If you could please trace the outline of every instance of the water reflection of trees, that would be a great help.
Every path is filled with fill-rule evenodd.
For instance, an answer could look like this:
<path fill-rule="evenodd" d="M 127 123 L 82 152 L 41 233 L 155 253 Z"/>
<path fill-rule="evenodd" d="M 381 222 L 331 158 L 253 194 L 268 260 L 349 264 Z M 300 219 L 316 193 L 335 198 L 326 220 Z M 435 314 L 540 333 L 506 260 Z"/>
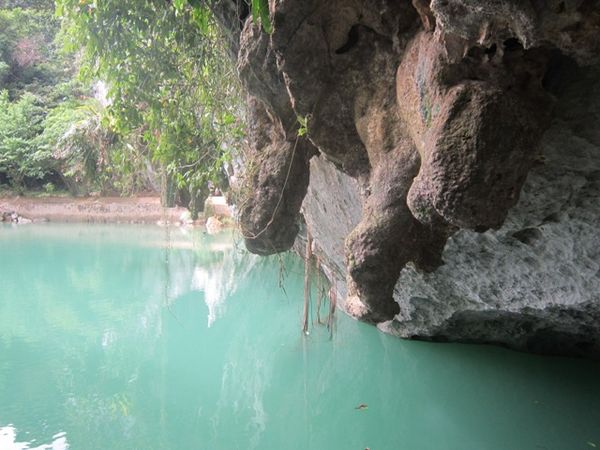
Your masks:
<path fill-rule="evenodd" d="M 109 344 L 123 334 L 145 334 L 149 329 L 155 334 L 160 333 L 160 317 L 164 307 L 176 302 L 179 297 L 190 292 L 202 292 L 211 311 L 209 321 L 214 321 L 228 296 L 252 268 L 257 258 L 235 247 L 229 234 L 210 236 L 198 230 L 183 231 L 175 229 L 167 233 L 159 228 L 142 228 L 142 233 L 134 228 L 103 227 L 45 226 L 31 234 L 32 229 L 14 231 L 11 236 L 1 235 L 0 242 L 9 258 L 0 259 L 0 342 L 7 344 L 15 338 L 32 344 L 49 338 L 63 340 L 65 336 L 77 337 L 80 342 Z"/>
<path fill-rule="evenodd" d="M 10 258 L 0 259 L 0 353 L 4 356 L 0 362 L 0 404 L 9 405 L 0 415 L 0 426 L 15 421 L 20 429 L 41 433 L 41 423 L 52 430 L 52 418 L 35 417 L 22 408 L 24 396 L 40 404 L 54 405 L 53 418 L 64 417 L 92 433 L 98 426 L 114 428 L 112 434 L 123 436 L 130 432 L 138 412 L 133 398 L 141 396 L 135 382 L 142 372 L 161 359 L 162 350 L 158 342 L 165 331 L 165 320 L 170 320 L 171 310 L 181 297 L 193 295 L 207 304 L 209 325 L 225 313 L 226 300 L 249 272 L 256 259 L 234 247 L 230 235 L 209 236 L 197 230 L 186 231 L 172 229 L 168 232 L 156 227 L 125 227 L 34 226 L 12 230 L 0 236 L 0 244 Z M 84 435 L 72 437 L 84 443 Z"/>

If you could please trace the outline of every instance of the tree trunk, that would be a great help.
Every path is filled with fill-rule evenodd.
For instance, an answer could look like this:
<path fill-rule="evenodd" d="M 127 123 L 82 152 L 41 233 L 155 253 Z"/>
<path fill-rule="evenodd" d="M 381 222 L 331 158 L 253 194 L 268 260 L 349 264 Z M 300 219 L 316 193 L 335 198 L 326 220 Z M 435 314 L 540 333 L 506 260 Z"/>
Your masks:
<path fill-rule="evenodd" d="M 190 188 L 190 200 L 188 206 L 192 219 L 195 220 L 198 218 L 198 214 L 204 211 L 204 207 L 206 199 L 208 198 L 209 192 L 208 187 L 204 186 L 200 188 Z"/>
<path fill-rule="evenodd" d="M 176 194 L 175 183 L 172 177 L 164 170 L 161 176 L 161 206 L 171 208 L 175 206 L 175 200 Z"/>

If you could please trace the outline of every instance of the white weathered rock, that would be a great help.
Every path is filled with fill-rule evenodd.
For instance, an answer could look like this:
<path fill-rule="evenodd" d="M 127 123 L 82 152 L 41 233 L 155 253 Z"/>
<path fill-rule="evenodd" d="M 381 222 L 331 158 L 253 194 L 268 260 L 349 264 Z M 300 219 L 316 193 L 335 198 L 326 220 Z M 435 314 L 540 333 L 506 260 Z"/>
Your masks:
<path fill-rule="evenodd" d="M 17 223 L 20 224 L 28 224 L 32 223 L 32 221 L 31 219 L 20 216 L 17 219 Z"/>
<path fill-rule="evenodd" d="M 585 81 L 571 87 L 558 106 L 560 113 L 542 140 L 543 158 L 529 175 L 518 202 L 501 228 L 483 233 L 461 230 L 448 241 L 443 254 L 444 264 L 432 273 L 419 272 L 411 265 L 404 268 L 396 285 L 394 296 L 401 309 L 395 319 L 379 326 L 385 331 L 402 337 L 432 340 L 495 343 L 533 352 L 600 357 L 600 177 L 600 77 L 588 76 L 598 81 L 589 84 Z M 357 184 L 352 179 L 339 174 L 332 165 L 321 159 L 311 161 L 311 183 L 303 207 L 307 223 L 329 266 L 335 269 L 328 272 L 339 287 L 345 280 L 343 244 L 345 236 L 361 215 Z"/>
<path fill-rule="evenodd" d="M 206 229 L 208 234 L 215 234 L 223 230 L 223 224 L 216 216 L 212 216 L 207 219 L 206 224 Z"/>
<path fill-rule="evenodd" d="M 184 225 L 188 225 L 193 224 L 193 220 L 190 212 L 186 210 L 187 211 L 182 212 L 179 218 L 180 223 Z"/>

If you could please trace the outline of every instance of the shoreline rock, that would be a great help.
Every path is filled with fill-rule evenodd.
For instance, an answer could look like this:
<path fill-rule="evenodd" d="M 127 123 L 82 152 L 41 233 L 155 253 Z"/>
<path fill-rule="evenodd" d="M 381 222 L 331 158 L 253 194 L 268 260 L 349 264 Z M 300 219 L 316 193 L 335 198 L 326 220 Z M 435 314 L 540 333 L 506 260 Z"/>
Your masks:
<path fill-rule="evenodd" d="M 202 220 L 198 222 L 192 221 L 188 210 L 182 207 L 168 208 L 162 208 L 159 197 L 92 197 L 86 198 L 52 197 L 37 198 L 29 197 L 0 198 L 0 210 L 23 217 L 22 223 L 26 222 L 25 218 L 35 222 L 72 222 L 95 223 L 121 223 L 164 224 L 192 226 L 205 224 Z M 215 213 L 226 218 L 230 210 L 224 206 L 221 198 L 216 198 L 217 206 Z M 6 218 L 7 213 L 3 213 L 1 221 L 18 221 L 18 219 Z"/>

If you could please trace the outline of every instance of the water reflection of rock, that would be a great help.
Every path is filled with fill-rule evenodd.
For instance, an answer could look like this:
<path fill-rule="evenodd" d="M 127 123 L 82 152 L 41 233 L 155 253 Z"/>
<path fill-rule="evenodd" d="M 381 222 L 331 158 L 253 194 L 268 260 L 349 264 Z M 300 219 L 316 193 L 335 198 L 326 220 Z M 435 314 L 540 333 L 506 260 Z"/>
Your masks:
<path fill-rule="evenodd" d="M 207 235 L 196 230 L 192 232 L 176 230 L 175 234 L 168 239 L 165 248 L 166 280 L 165 287 L 165 305 L 169 305 L 182 295 L 189 292 L 202 292 L 208 309 L 208 328 L 225 312 L 225 300 L 235 292 L 240 283 L 248 274 L 257 262 L 257 257 L 235 245 L 231 238 L 231 234 L 227 232 L 215 235 Z"/>
<path fill-rule="evenodd" d="M 3 266 L 0 278 L 5 299 L 22 299 L 18 302 L 7 301 L 0 303 L 0 337 L 7 342 L 17 339 L 33 344 L 39 342 L 43 330 L 52 330 L 53 339 L 65 335 L 82 342 L 98 344 L 107 350 L 129 334 L 141 339 L 160 335 L 163 328 L 163 312 L 184 295 L 194 292 L 201 292 L 209 310 L 208 326 L 224 313 L 224 301 L 237 287 L 256 263 L 256 258 L 235 245 L 229 232 L 210 236 L 197 229 L 186 230 L 177 228 L 137 227 L 135 233 L 139 239 L 132 240 L 132 227 L 70 225 L 66 226 L 51 226 L 34 225 L 4 234 L 0 238 L 7 252 L 40 237 L 45 245 L 15 257 L 13 264 Z M 25 275 L 20 269 L 30 260 L 36 261 Z M 86 301 L 69 301 L 73 298 L 80 298 Z M 106 286 L 122 286 L 112 290 Z"/>
<path fill-rule="evenodd" d="M 209 310 L 207 327 L 211 327 L 215 320 L 223 315 L 225 311 L 225 300 L 231 296 L 237 289 L 241 281 L 245 279 L 256 263 L 257 257 L 232 246 L 228 249 L 221 252 L 223 259 L 217 263 L 206 266 L 195 266 L 192 278 L 192 290 L 204 292 L 204 300 Z"/>

